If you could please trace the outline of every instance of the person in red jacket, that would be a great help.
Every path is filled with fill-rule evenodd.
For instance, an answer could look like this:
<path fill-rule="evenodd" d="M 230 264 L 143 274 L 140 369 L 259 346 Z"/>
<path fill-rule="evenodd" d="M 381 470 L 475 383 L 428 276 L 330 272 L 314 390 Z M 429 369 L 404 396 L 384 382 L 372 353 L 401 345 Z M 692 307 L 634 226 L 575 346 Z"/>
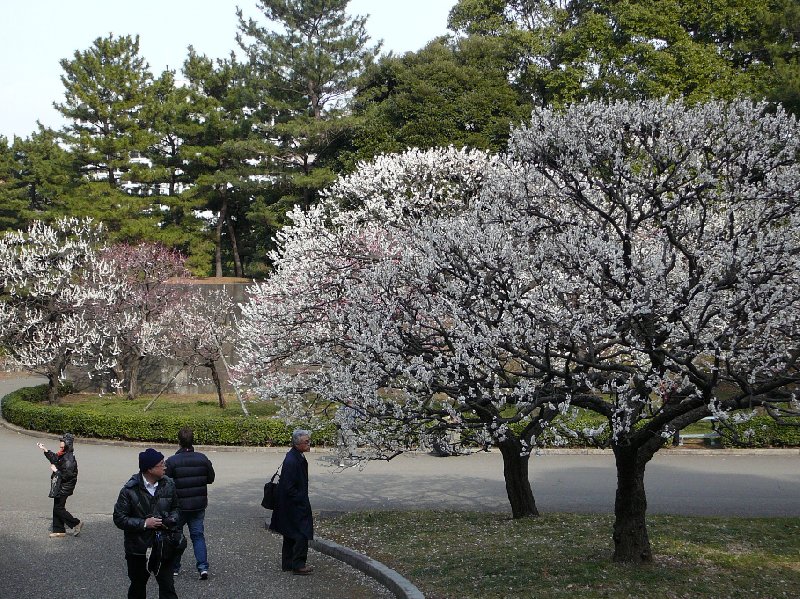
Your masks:
<path fill-rule="evenodd" d="M 55 485 L 51 485 L 51 495 L 53 499 L 52 524 L 52 532 L 48 535 L 52 538 L 66 537 L 66 527 L 71 528 L 74 536 L 78 536 L 83 528 L 83 522 L 71 514 L 66 508 L 67 498 L 72 495 L 76 486 L 78 474 L 78 466 L 73 452 L 74 438 L 72 434 L 66 433 L 59 439 L 60 447 L 59 451 L 55 453 L 47 449 L 41 442 L 37 443 L 37 447 L 44 452 L 45 459 L 49 460 L 53 478 L 58 476 L 59 480 Z"/>

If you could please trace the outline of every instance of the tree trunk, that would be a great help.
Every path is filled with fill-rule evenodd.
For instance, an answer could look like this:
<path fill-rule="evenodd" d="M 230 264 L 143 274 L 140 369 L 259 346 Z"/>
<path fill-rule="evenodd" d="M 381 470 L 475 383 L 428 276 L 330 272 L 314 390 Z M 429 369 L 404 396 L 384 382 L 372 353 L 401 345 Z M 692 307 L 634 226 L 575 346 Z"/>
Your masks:
<path fill-rule="evenodd" d="M 645 521 L 647 503 L 644 482 L 646 460 L 641 460 L 638 448 L 614 446 L 614 449 L 618 480 L 615 501 L 615 520 L 613 530 L 614 550 L 613 561 L 637 564 L 652 562 L 653 558 Z"/>
<path fill-rule="evenodd" d="M 69 359 L 62 356 L 55 359 L 55 360 L 47 369 L 48 386 L 47 393 L 47 399 L 48 403 L 53 404 L 57 403 L 58 397 L 58 391 L 60 378 L 63 371 L 68 363 Z"/>
<path fill-rule="evenodd" d="M 528 475 L 529 455 L 522 455 L 522 446 L 518 439 L 507 438 L 498 444 L 503 458 L 504 476 L 507 494 L 511 506 L 513 519 L 539 516 Z"/>
<path fill-rule="evenodd" d="M 57 402 L 58 396 L 59 374 L 50 372 L 48 374 L 48 379 L 47 400 L 49 404 L 54 404 Z"/>
<path fill-rule="evenodd" d="M 139 383 L 138 385 L 139 372 L 143 356 L 137 356 L 132 361 L 132 362 L 129 374 L 128 399 L 135 399 L 139 394 Z"/>
<path fill-rule="evenodd" d="M 223 198 L 221 208 L 220 206 L 218 221 L 216 225 L 215 236 L 215 242 L 216 246 L 215 251 L 215 277 L 223 277 L 222 262 L 222 254 L 221 250 L 222 238 L 222 227 L 227 217 L 227 198 L 225 197 L 223 191 Z"/>
<path fill-rule="evenodd" d="M 226 217 L 228 230 L 231 241 L 232 251 L 234 261 L 235 277 L 243 277 L 243 270 L 238 248 L 237 239 L 231 219 Z"/>
<path fill-rule="evenodd" d="M 211 371 L 212 379 L 217 391 L 219 404 L 219 408 L 226 408 L 226 402 L 222 391 L 222 387 L 220 378 L 214 361 L 210 360 L 206 365 Z"/>
<path fill-rule="evenodd" d="M 112 368 L 112 371 L 116 380 L 115 382 L 115 386 L 113 387 L 115 395 L 121 396 L 124 394 L 123 381 L 125 380 L 126 370 L 124 366 L 120 364 Z"/>

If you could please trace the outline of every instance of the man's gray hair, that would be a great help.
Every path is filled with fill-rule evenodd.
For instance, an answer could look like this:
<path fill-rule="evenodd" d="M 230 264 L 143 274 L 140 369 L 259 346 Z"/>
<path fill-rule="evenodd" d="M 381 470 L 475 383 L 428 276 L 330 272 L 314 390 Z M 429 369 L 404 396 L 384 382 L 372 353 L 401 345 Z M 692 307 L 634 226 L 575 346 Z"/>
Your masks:
<path fill-rule="evenodd" d="M 307 430 L 301 429 L 295 429 L 292 434 L 292 445 L 297 446 L 300 441 L 302 437 L 311 437 L 311 432 Z"/>

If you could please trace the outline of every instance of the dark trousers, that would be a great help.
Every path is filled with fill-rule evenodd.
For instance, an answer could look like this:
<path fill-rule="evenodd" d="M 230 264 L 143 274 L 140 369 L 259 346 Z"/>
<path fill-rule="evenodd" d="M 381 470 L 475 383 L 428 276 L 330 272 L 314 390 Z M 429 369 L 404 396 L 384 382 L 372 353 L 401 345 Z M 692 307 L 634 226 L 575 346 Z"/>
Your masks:
<path fill-rule="evenodd" d="M 283 570 L 299 569 L 306 565 L 308 551 L 308 539 L 301 537 L 295 538 L 283 535 L 281 563 Z"/>
<path fill-rule="evenodd" d="M 65 532 L 65 527 L 74 528 L 80 521 L 80 520 L 71 515 L 69 511 L 66 510 L 65 505 L 67 500 L 67 496 L 54 497 L 53 512 L 52 532 Z"/>
<path fill-rule="evenodd" d="M 131 581 L 127 595 L 128 599 L 146 599 L 147 595 L 146 586 L 150 576 L 150 573 L 147 568 L 147 558 L 143 555 L 126 555 L 127 566 L 128 570 L 128 576 Z M 173 565 L 172 560 L 162 562 L 160 569 L 156 577 L 159 588 L 159 599 L 177 599 L 174 587 Z"/>

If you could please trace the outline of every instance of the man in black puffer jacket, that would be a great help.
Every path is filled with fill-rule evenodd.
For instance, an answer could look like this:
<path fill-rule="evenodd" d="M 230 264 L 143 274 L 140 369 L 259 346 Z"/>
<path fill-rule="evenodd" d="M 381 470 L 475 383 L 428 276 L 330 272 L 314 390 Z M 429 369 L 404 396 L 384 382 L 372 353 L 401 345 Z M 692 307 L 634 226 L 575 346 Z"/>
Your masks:
<path fill-rule="evenodd" d="M 165 463 L 163 454 L 151 448 L 139 454 L 139 472 L 133 475 L 121 490 L 113 512 L 113 520 L 116 526 L 124 531 L 124 545 L 130 583 L 127 599 L 146 599 L 146 585 L 152 571 L 159 585 L 159 599 L 178 599 L 174 589 L 173 566 L 174 557 L 151 558 L 148 564 L 147 553 L 158 533 L 174 528 L 179 516 L 178 507 L 178 497 L 174 482 L 164 475 Z"/>
<path fill-rule="evenodd" d="M 209 568 L 204 530 L 204 519 L 208 493 L 207 485 L 214 483 L 215 474 L 211 461 L 202 453 L 194 451 L 192 429 L 184 426 L 178 433 L 180 449 L 166 461 L 166 474 L 174 480 L 179 498 L 180 513 L 179 526 L 187 524 L 194 551 L 197 570 L 201 580 L 207 580 Z M 174 574 L 178 574 L 181 565 L 179 556 L 174 565 Z"/>

